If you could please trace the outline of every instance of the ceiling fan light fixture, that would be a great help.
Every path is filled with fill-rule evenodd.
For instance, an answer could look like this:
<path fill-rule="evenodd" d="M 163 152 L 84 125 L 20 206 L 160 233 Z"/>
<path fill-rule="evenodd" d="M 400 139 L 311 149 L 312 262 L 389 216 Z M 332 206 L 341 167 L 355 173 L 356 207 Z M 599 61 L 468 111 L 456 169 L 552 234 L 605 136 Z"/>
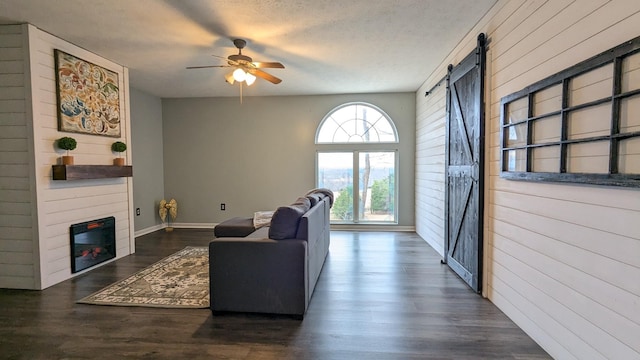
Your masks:
<path fill-rule="evenodd" d="M 233 85 L 235 81 L 233 72 L 231 72 L 225 75 L 225 77 L 226 82 L 227 82 L 232 85 Z"/>
<path fill-rule="evenodd" d="M 255 76 L 249 73 L 246 73 L 245 81 L 247 85 L 248 86 L 252 85 L 255 82 L 256 78 Z"/>
<path fill-rule="evenodd" d="M 247 74 L 241 69 L 239 68 L 233 71 L 233 77 L 236 81 L 241 82 L 245 80 Z"/>

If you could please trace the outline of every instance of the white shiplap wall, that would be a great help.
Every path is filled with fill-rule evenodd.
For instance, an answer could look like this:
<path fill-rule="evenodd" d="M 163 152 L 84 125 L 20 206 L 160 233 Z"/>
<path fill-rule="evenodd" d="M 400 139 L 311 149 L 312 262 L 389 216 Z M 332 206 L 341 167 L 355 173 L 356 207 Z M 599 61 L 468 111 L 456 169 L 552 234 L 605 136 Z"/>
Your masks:
<path fill-rule="evenodd" d="M 132 178 L 67 181 L 52 181 L 51 176 L 51 165 L 55 164 L 63 153 L 54 146 L 55 140 L 63 136 L 73 136 L 78 141 L 78 146 L 73 152 L 76 164 L 84 164 L 111 165 L 115 155 L 110 151 L 110 146 L 117 138 L 90 135 L 62 133 L 57 130 L 56 99 L 54 61 L 54 49 L 59 49 L 82 59 L 116 72 L 118 76 L 120 92 L 121 126 L 121 140 L 130 145 L 130 125 L 128 109 L 128 76 L 127 69 L 43 31 L 29 25 L 30 53 L 34 122 L 34 130 L 36 161 L 36 178 L 38 198 L 40 262 L 42 278 L 42 289 L 71 277 L 69 245 L 69 228 L 71 224 L 112 216 L 116 217 L 116 248 L 117 258 L 128 255 L 132 252 L 134 239 L 132 205 Z M 129 158 L 132 146 L 128 146 L 125 156 Z"/>
<path fill-rule="evenodd" d="M 111 165 L 115 156 L 110 149 L 110 145 L 117 140 L 130 144 L 130 129 L 128 96 L 128 73 L 126 68 L 98 56 L 30 25 L 18 26 L 21 32 L 18 36 L 25 45 L 22 60 L 25 64 L 26 92 L 23 107 L 27 124 L 32 123 L 32 129 L 27 128 L 24 136 L 32 139 L 25 150 L 34 154 L 32 162 L 11 173 L 26 177 L 31 185 L 18 201 L 30 200 L 32 214 L 37 220 L 28 225 L 29 218 L 17 223 L 26 225 L 22 237 L 32 239 L 26 258 L 31 257 L 30 265 L 36 273 L 31 285 L 12 285 L 17 275 L 6 280 L 1 287 L 20 287 L 43 289 L 76 275 L 71 273 L 71 259 L 69 239 L 69 228 L 71 224 L 112 216 L 116 217 L 116 248 L 117 258 L 129 255 L 134 250 L 134 239 L 132 205 L 132 178 L 67 181 L 55 181 L 51 179 L 52 165 L 56 164 L 63 152 L 55 147 L 55 140 L 63 136 L 73 136 L 79 144 L 73 152 L 76 164 Z M 58 132 L 57 125 L 54 56 L 54 49 L 59 49 L 80 58 L 116 72 L 119 80 L 122 135 L 119 139 L 108 137 Z M 131 148 L 129 144 L 125 157 L 129 159 Z"/>
<path fill-rule="evenodd" d="M 633 0 L 592 0 L 514 1 L 499 1 L 459 45 L 417 92 L 418 109 L 435 108 L 423 94 L 445 73 L 448 63 L 457 63 L 474 47 L 477 34 L 484 31 L 489 39 L 487 75 L 487 195 L 485 233 L 485 295 L 549 352 L 554 357 L 560 359 L 640 359 L 640 189 L 509 181 L 499 178 L 499 104 L 502 97 L 630 39 L 640 36 L 640 2 Z M 428 227 L 428 211 L 419 205 L 429 202 L 423 181 L 417 193 L 416 223 L 419 230 Z M 418 122 L 444 117 L 444 110 L 435 113 L 418 111 Z M 436 149 L 418 157 L 417 162 L 442 152 Z M 428 135 L 419 131 L 417 144 L 428 141 Z M 427 240 L 427 230 L 418 232 Z"/>
<path fill-rule="evenodd" d="M 418 94 L 416 115 L 417 119 L 416 128 L 416 217 L 416 232 L 443 256 L 444 252 L 444 191 L 445 187 L 444 178 L 445 150 L 445 107 L 446 81 L 432 85 L 433 89 L 430 94 L 424 97 L 426 90 Z"/>
<path fill-rule="evenodd" d="M 34 184 L 30 176 L 33 160 L 32 138 L 30 132 L 28 108 L 26 107 L 29 86 L 25 73 L 27 49 L 23 29 L 20 25 L 0 25 L 0 287 L 34 289 L 37 283 L 39 275 L 34 252 L 37 248 L 37 243 L 34 239 L 36 232 L 34 228 L 36 221 L 34 211 L 34 198 L 31 190 Z"/>

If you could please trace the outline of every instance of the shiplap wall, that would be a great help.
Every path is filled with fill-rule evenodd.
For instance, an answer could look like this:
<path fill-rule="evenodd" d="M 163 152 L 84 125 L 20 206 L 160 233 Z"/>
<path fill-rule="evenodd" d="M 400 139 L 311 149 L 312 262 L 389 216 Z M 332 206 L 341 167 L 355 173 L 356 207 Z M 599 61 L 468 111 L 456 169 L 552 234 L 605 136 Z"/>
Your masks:
<path fill-rule="evenodd" d="M 474 48 L 477 34 L 485 31 L 489 40 L 487 72 L 487 193 L 485 233 L 485 295 L 511 318 L 554 357 L 560 359 L 640 359 L 640 212 L 640 189 L 509 181 L 499 178 L 499 104 L 501 98 L 572 65 L 640 35 L 640 2 L 633 0 L 554 0 L 498 1 L 417 92 L 418 108 L 433 108 L 433 112 L 419 110 L 418 121 L 427 122 L 444 118 L 444 110 L 438 110 L 424 94 L 445 73 L 448 63 L 456 64 Z M 426 211 L 416 206 L 417 223 L 428 227 Z M 428 203 L 427 190 L 419 189 L 416 204 Z M 418 144 L 425 142 L 429 135 L 419 132 Z M 433 202 L 432 209 L 439 207 Z"/>
<path fill-rule="evenodd" d="M 434 85 L 433 91 L 425 97 L 426 90 L 418 93 L 418 98 L 416 102 L 416 165 L 415 169 L 416 183 L 416 232 L 442 255 L 444 251 L 444 201 L 445 177 L 444 173 L 445 157 L 445 151 L 446 81 Z"/>
<path fill-rule="evenodd" d="M 76 164 L 110 165 L 116 156 L 110 149 L 111 144 L 118 139 L 129 144 L 125 157 L 129 159 L 131 150 L 128 93 L 128 73 L 126 68 L 98 56 L 30 25 L 21 25 L 20 29 L 22 42 L 27 45 L 23 52 L 23 62 L 29 65 L 25 68 L 26 87 L 30 89 L 25 93 L 26 122 L 34 124 L 25 136 L 33 140 L 26 151 L 34 153 L 32 164 L 24 167 L 22 172 L 33 185 L 29 188 L 28 195 L 33 216 L 37 215 L 37 221 L 24 236 L 33 239 L 30 251 L 31 262 L 27 264 L 34 268 L 37 273 L 31 285 L 25 282 L 19 285 L 12 284 L 19 280 L 15 275 L 1 283 L 0 287 L 17 287 L 43 289 L 76 275 L 71 273 L 71 259 L 68 227 L 72 224 L 112 216 L 116 217 L 116 247 L 117 259 L 134 251 L 132 179 L 128 178 L 66 181 L 53 181 L 51 177 L 51 166 L 57 163 L 64 152 L 56 148 L 55 140 L 63 136 L 73 136 L 79 144 L 72 152 Z M 77 57 L 117 72 L 119 81 L 122 136 L 118 138 L 59 132 L 57 128 L 54 49 L 60 49 Z"/>
<path fill-rule="evenodd" d="M 29 85 L 25 76 L 27 46 L 22 26 L 18 25 L 0 26 L 0 287 L 34 289 L 39 280 L 35 253 L 38 243 L 33 239 L 37 233 L 35 227 L 34 200 L 31 189 L 34 184 L 30 176 L 33 160 L 32 140 L 26 103 Z"/>

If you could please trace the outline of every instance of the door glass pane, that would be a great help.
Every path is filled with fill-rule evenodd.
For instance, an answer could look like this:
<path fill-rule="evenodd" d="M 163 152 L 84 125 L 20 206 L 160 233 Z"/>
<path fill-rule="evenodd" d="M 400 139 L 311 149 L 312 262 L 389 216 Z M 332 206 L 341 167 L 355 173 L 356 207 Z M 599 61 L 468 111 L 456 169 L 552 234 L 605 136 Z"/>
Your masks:
<path fill-rule="evenodd" d="M 359 155 L 359 187 L 358 191 L 359 199 L 359 207 L 358 211 L 359 221 L 378 222 L 395 222 L 395 152 L 361 152 Z"/>
<path fill-rule="evenodd" d="M 543 89 L 534 93 L 534 98 L 533 115 L 538 116 L 561 110 L 562 108 L 562 86 L 563 85 L 559 84 L 545 89 Z"/>
<path fill-rule="evenodd" d="M 619 172 L 622 174 L 640 174 L 640 137 L 633 138 L 627 139 L 620 141 L 619 146 Z"/>
<path fill-rule="evenodd" d="M 622 66 L 622 92 L 627 92 L 635 90 L 640 88 L 640 53 L 635 53 L 635 54 L 628 56 L 623 59 Z"/>
<path fill-rule="evenodd" d="M 595 142 L 589 142 L 573 144 L 568 145 L 567 150 L 567 172 L 572 173 L 579 173 L 604 174 L 609 172 L 609 141 L 597 141 Z"/>
<path fill-rule="evenodd" d="M 570 82 L 569 93 L 570 105 L 575 106 L 603 98 L 610 97 L 613 85 L 613 66 L 611 63 L 598 68 L 596 68 L 573 78 Z"/>
<path fill-rule="evenodd" d="M 527 123 L 523 123 L 521 124 L 508 127 L 508 135 L 506 143 L 507 147 L 513 147 L 522 146 L 527 144 Z"/>
<path fill-rule="evenodd" d="M 353 153 L 349 152 L 328 152 L 326 153 L 318 153 L 318 180 L 317 178 L 318 187 L 327 188 L 333 191 L 334 195 L 334 203 L 330 211 L 330 218 L 331 222 L 353 222 Z"/>
<path fill-rule="evenodd" d="M 507 151 L 507 157 L 505 167 L 506 171 L 517 172 L 526 172 L 526 150 L 521 149 L 519 150 L 513 150 Z"/>
<path fill-rule="evenodd" d="M 532 172 L 543 172 L 558 173 L 560 168 L 560 146 L 558 145 L 556 146 L 549 146 L 536 148 L 532 149 L 531 159 L 532 163 Z"/>
<path fill-rule="evenodd" d="M 607 103 L 597 106 L 593 106 L 578 110 L 569 112 L 567 119 L 567 123 L 568 139 L 581 139 L 593 137 L 609 135 L 611 131 L 611 121 L 609 120 L 611 117 L 611 103 Z"/>
<path fill-rule="evenodd" d="M 637 115 L 640 114 L 640 96 L 636 95 L 635 96 L 622 99 L 620 103 L 620 133 L 626 133 L 640 131 L 640 116 Z"/>
<path fill-rule="evenodd" d="M 556 142 L 560 141 L 561 127 L 561 115 L 551 117 L 539 119 L 533 122 L 532 126 L 533 126 L 532 134 L 533 136 L 532 143 L 535 144 L 547 143 L 552 142 Z"/>
<path fill-rule="evenodd" d="M 528 118 L 528 97 L 523 97 L 523 98 L 510 102 L 508 105 L 506 124 L 511 124 L 519 122 Z"/>

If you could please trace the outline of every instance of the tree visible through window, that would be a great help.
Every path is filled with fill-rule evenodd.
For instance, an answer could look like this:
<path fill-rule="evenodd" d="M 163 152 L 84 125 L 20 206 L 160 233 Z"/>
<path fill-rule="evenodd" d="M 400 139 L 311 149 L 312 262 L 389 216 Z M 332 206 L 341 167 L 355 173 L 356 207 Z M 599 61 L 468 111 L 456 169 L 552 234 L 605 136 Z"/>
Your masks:
<path fill-rule="evenodd" d="M 398 139 L 395 127 L 390 118 L 383 111 L 372 105 L 363 103 L 349 103 L 332 110 L 324 119 L 318 128 L 316 139 L 318 145 L 317 168 L 317 185 L 333 190 L 336 197 L 331 213 L 332 223 L 355 223 L 364 222 L 397 223 L 396 202 L 397 192 L 396 188 Z"/>

